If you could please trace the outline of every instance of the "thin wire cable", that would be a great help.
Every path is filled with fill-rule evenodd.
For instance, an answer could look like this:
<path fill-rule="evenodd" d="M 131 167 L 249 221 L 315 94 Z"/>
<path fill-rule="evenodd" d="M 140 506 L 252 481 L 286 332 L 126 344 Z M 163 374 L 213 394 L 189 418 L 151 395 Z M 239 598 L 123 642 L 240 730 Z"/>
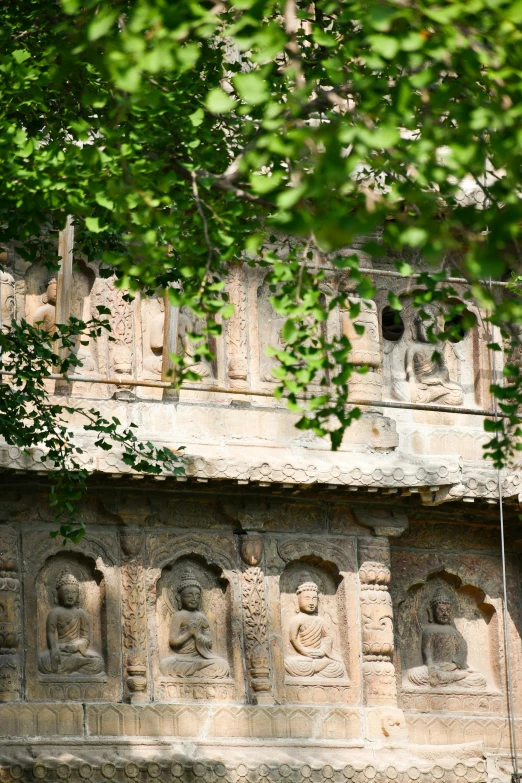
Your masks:
<path fill-rule="evenodd" d="M 504 618 L 504 640 L 506 656 L 506 675 L 508 690 L 508 707 L 512 744 L 512 759 L 514 772 L 512 778 L 513 783 L 520 783 L 520 777 L 518 763 L 518 756 L 512 678 L 510 637 L 509 630 L 506 564 L 502 482 L 501 469 L 497 468 L 497 478 L 499 501 L 499 512 L 500 526 L 501 548 Z M 488 351 L 493 384 L 497 386 L 496 355 L 494 349 Z M 494 420 L 498 422 L 497 396 L 493 395 Z M 494 327 L 491 323 L 491 343 L 494 343 Z M 499 440 L 498 430 L 495 434 L 497 445 Z"/>

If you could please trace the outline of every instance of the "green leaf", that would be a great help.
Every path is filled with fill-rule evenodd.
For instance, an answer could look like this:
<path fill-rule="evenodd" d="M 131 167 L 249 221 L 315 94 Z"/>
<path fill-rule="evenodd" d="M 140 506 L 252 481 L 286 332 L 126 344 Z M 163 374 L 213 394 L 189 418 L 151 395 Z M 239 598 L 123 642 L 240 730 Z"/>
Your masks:
<path fill-rule="evenodd" d="M 12 55 L 13 58 L 19 65 L 28 59 L 30 59 L 31 54 L 28 51 L 24 49 L 25 50 L 13 50 Z"/>
<path fill-rule="evenodd" d="M 85 217 L 85 223 L 89 231 L 96 234 L 106 230 L 109 226 L 99 226 L 99 217 Z"/>
<path fill-rule="evenodd" d="M 100 5 L 97 12 L 87 28 L 87 34 L 88 40 L 92 42 L 106 35 L 118 17 L 118 10 L 102 5 Z"/>
<path fill-rule="evenodd" d="M 203 109 L 199 108 L 195 111 L 189 115 L 189 119 L 194 127 L 199 127 L 203 122 L 204 118 L 204 114 Z"/>
<path fill-rule="evenodd" d="M 399 50 L 399 43 L 394 37 L 376 34 L 368 36 L 368 40 L 375 52 L 381 55 L 387 59 L 393 59 L 397 54 Z"/>
<path fill-rule="evenodd" d="M 228 114 L 234 107 L 236 105 L 234 100 L 232 100 L 226 92 L 220 88 L 215 88 L 210 90 L 205 99 L 205 104 L 208 110 L 214 114 Z"/>
<path fill-rule="evenodd" d="M 258 105 L 263 103 L 268 100 L 269 96 L 266 80 L 261 72 L 251 72 L 238 75 L 232 79 L 234 87 L 241 98 L 247 103 L 251 105 Z"/>
<path fill-rule="evenodd" d="M 399 297 L 392 291 L 388 291 L 387 299 L 389 304 L 391 308 L 397 311 L 402 311 L 403 307 L 402 303 Z"/>

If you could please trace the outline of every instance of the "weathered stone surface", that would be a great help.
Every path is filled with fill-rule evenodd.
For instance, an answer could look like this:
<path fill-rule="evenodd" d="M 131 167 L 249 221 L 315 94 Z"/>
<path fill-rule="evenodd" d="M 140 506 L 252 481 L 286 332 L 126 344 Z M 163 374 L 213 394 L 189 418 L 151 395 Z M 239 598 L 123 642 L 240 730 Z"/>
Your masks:
<path fill-rule="evenodd" d="M 101 472 L 81 509 L 88 531 L 82 542 L 65 546 L 49 536 L 54 514 L 31 475 L 45 470 L 38 447 L 26 454 L 0 443 L 0 468 L 11 471 L 0 505 L 0 780 L 105 781 L 240 783 L 390 783 L 506 783 L 511 773 L 506 676 L 511 675 L 516 716 L 522 715 L 522 660 L 519 561 L 507 553 L 508 607 L 503 606 L 498 526 L 482 501 L 496 501 L 497 475 L 480 457 L 485 438 L 481 419 L 461 412 L 423 411 L 410 405 L 435 403 L 470 409 L 490 406 L 486 337 L 480 327 L 434 357 L 422 323 L 405 301 L 402 328 L 392 334 L 382 317 L 390 289 L 401 298 L 410 282 L 376 276 L 377 292 L 374 302 L 359 301 L 358 332 L 345 310 L 331 309 L 323 334 L 349 337 L 353 364 L 368 371 L 350 378 L 350 394 L 372 401 L 334 454 L 325 441 L 295 429 L 296 416 L 274 399 L 274 362 L 264 348 L 282 345 L 282 320 L 272 307 L 264 270 L 232 262 L 227 288 L 236 313 L 211 344 L 214 360 L 197 360 L 189 333 L 201 327 L 192 313 L 172 307 L 161 295 L 127 302 L 113 280 L 101 280 L 96 266 L 78 261 L 66 292 L 63 274 L 54 281 L 19 259 L 1 278 L 1 315 L 42 319 L 51 332 L 65 306 L 77 317 L 88 318 L 98 304 L 109 308 L 115 341 L 103 336 L 77 349 L 83 361 L 82 379 L 49 384 L 49 392 L 93 398 L 103 415 L 137 423 L 137 436 L 167 447 L 186 446 L 186 476 L 145 478 L 133 473 L 117 452 L 100 453 L 87 446 L 81 459 L 87 470 Z M 142 385 L 165 377 L 172 351 L 177 349 L 202 377 L 193 387 L 175 391 Z M 517 504 L 522 496 L 522 477 L 516 464 L 501 476 L 504 497 Z M 327 270 L 324 297 L 351 283 L 343 274 Z M 515 508 L 506 504 L 507 529 L 519 538 Z M 380 408 L 378 402 L 404 402 L 406 409 Z M 517 739 L 522 747 L 522 719 L 516 718 Z M 511 666 L 506 665 L 506 640 L 510 642 Z M 18 481 L 12 470 L 30 474 Z"/>

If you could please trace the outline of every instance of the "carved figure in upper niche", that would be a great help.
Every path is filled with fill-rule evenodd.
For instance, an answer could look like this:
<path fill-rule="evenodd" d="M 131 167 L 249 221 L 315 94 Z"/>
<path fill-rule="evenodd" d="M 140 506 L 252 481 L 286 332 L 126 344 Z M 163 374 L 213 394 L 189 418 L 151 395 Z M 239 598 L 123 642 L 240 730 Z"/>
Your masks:
<path fill-rule="evenodd" d="M 204 346 L 205 341 L 203 337 L 201 340 L 191 338 L 191 333 L 197 333 L 196 325 L 191 317 L 181 309 L 179 317 L 178 330 L 178 350 L 183 357 L 189 369 L 200 376 L 200 381 L 208 378 L 212 378 L 214 374 L 211 363 L 205 358 L 196 361 L 195 356 L 200 348 Z"/>
<path fill-rule="evenodd" d="M 316 675 L 327 678 L 337 678 L 345 676 L 345 668 L 341 657 L 333 648 L 333 640 L 324 618 L 318 615 L 319 591 L 317 585 L 313 582 L 305 582 L 298 587 L 296 593 L 298 605 L 298 613 L 292 618 L 289 628 L 289 638 L 295 653 L 285 657 L 285 667 L 287 674 L 297 677 L 312 677 Z"/>
<path fill-rule="evenodd" d="M 39 670 L 46 674 L 77 674 L 96 675 L 102 672 L 104 667 L 102 656 L 90 649 L 90 624 L 87 612 L 79 606 L 79 583 L 75 576 L 64 570 L 58 577 L 56 586 L 59 605 L 51 610 L 47 616 L 46 631 L 48 650 L 39 654 Z"/>
<path fill-rule="evenodd" d="M 144 368 L 150 371 L 155 375 L 161 375 L 163 362 L 163 347 L 164 339 L 165 317 L 164 311 L 155 315 L 151 320 L 150 325 L 149 344 L 151 352 L 144 361 Z"/>
<path fill-rule="evenodd" d="M 56 322 L 57 281 L 54 277 L 48 281 L 46 291 L 41 298 L 43 303 L 35 312 L 33 318 L 33 323 L 45 331 L 51 333 L 55 332 Z"/>
<path fill-rule="evenodd" d="M 439 589 L 431 599 L 431 622 L 423 628 L 422 637 L 422 654 L 424 665 L 410 669 L 407 673 L 407 679 L 416 686 L 446 687 L 451 686 L 469 689 L 486 687 L 486 680 L 482 675 L 467 664 L 467 643 L 459 630 L 455 627 L 453 619 L 453 609 L 451 600 L 445 592 Z"/>
<path fill-rule="evenodd" d="M 410 390 L 411 401 L 421 403 L 437 402 L 441 404 L 454 405 L 462 405 L 464 398 L 462 387 L 456 382 L 451 380 L 446 362 L 442 354 L 434 358 L 435 347 L 428 339 L 426 326 L 421 317 L 417 316 L 414 321 L 413 327 L 416 340 L 408 349 L 406 353 L 406 377 Z"/>
<path fill-rule="evenodd" d="M 228 677 L 230 672 L 228 662 L 212 651 L 212 634 L 207 618 L 201 610 L 202 590 L 196 576 L 188 569 L 183 575 L 177 590 L 177 600 L 179 608 L 172 619 L 169 642 L 174 654 L 162 660 L 161 667 L 165 674 L 178 677 L 191 677 L 196 676 L 215 679 Z"/>

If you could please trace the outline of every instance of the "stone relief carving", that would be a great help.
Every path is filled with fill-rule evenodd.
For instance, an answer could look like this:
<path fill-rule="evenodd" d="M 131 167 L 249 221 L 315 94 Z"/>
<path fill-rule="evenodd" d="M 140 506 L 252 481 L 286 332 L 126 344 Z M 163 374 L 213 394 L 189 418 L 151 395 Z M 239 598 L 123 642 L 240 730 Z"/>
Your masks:
<path fill-rule="evenodd" d="M 281 612 L 284 641 L 284 666 L 287 683 L 296 678 L 310 682 L 348 680 L 340 644 L 341 632 L 338 614 L 337 599 L 338 588 L 332 575 L 321 568 L 305 563 L 294 562 L 287 566 L 281 578 Z"/>
<path fill-rule="evenodd" d="M 146 298 L 142 303 L 143 359 L 143 378 L 161 379 L 163 363 L 164 338 L 165 320 L 165 304 L 163 299 L 159 298 Z"/>
<path fill-rule="evenodd" d="M 72 314 L 85 322 L 98 315 L 98 311 L 93 311 L 91 299 L 91 294 L 95 281 L 95 272 L 84 263 L 79 262 L 72 272 L 71 306 Z M 74 371 L 79 375 L 98 374 L 97 341 L 85 337 L 77 342 L 74 351 L 82 363 L 81 367 Z"/>
<path fill-rule="evenodd" d="M 267 619 L 265 587 L 265 579 L 263 570 L 260 566 L 263 554 L 263 542 L 261 537 L 249 535 L 243 538 L 241 545 L 241 557 L 245 567 L 243 571 L 242 590 L 244 631 L 247 665 L 251 688 L 254 694 L 256 703 L 263 704 L 270 704 L 274 702 L 270 674 L 270 660 L 268 644 Z"/>
<path fill-rule="evenodd" d="M 337 678 L 346 676 L 344 664 L 340 655 L 334 648 L 330 630 L 325 619 L 318 615 L 319 589 L 315 582 L 307 581 L 298 586 L 296 593 L 298 608 L 297 614 L 293 617 L 289 625 L 289 636 L 290 642 L 295 652 L 290 655 L 285 656 L 285 668 L 288 675 L 295 677 L 310 677 L 319 676 L 329 678 Z"/>
<path fill-rule="evenodd" d="M 26 300 L 28 305 L 32 305 L 32 308 L 26 313 L 31 323 L 45 331 L 51 333 L 55 332 L 56 324 L 57 279 L 54 275 L 47 278 L 43 284 L 43 293 L 38 297 L 40 301 L 32 302 L 37 297 L 29 295 Z"/>
<path fill-rule="evenodd" d="M 148 660 L 147 649 L 145 576 L 139 556 L 144 546 L 144 537 L 141 529 L 123 529 L 120 535 L 120 542 L 124 557 L 124 561 L 121 566 L 122 594 L 123 641 L 124 653 L 124 662 L 126 666 L 126 678 L 125 683 L 130 694 L 130 703 L 141 703 L 148 700 L 147 689 L 147 664 Z"/>
<path fill-rule="evenodd" d="M 15 281 L 13 275 L 4 270 L 0 272 L 0 327 L 4 327 L 10 324 L 11 320 L 16 317 L 16 300 Z"/>
<path fill-rule="evenodd" d="M 216 679 L 228 677 L 230 672 L 228 662 L 213 651 L 213 641 L 211 629 L 207 618 L 202 610 L 202 588 L 193 571 L 188 568 L 183 571 L 176 592 L 178 611 L 173 614 L 170 630 L 169 644 L 173 652 L 170 656 L 163 658 L 161 662 L 162 671 L 170 676 L 187 678 L 195 676 Z"/>
<path fill-rule="evenodd" d="M 215 378 L 214 370 L 211 362 L 205 358 L 196 358 L 199 349 L 205 342 L 205 338 L 198 339 L 190 335 L 197 335 L 201 333 L 202 323 L 188 308 L 181 308 L 179 315 L 178 328 L 178 343 L 177 350 L 184 360 L 189 369 L 200 376 L 199 382 L 204 383 L 208 383 Z M 215 347 L 212 340 L 209 338 L 209 348 L 214 352 Z"/>
<path fill-rule="evenodd" d="M 29 699 L 46 700 L 65 699 L 90 701 L 101 699 L 105 701 L 121 697 L 121 655 L 114 652 L 121 649 L 121 614 L 119 596 L 119 576 L 113 553 L 117 542 L 110 534 L 99 533 L 96 538 L 84 537 L 80 546 L 73 545 L 65 552 L 60 542 L 49 539 L 48 531 L 25 532 L 22 540 L 24 556 L 24 601 L 26 616 L 34 619 L 25 625 L 26 647 L 26 692 Z"/>
<path fill-rule="evenodd" d="M 354 373 L 349 382 L 350 393 L 352 397 L 361 399 L 378 400 L 382 398 L 383 379 L 380 371 L 382 362 L 377 308 L 374 302 L 367 302 L 354 297 L 350 298 L 361 306 L 359 316 L 352 320 L 348 311 L 340 310 L 340 321 L 341 333 L 348 338 L 352 346 L 349 359 L 357 366 L 367 365 L 370 369 L 366 374 Z M 356 330 L 357 325 L 364 327 L 364 334 L 358 334 Z"/>
<path fill-rule="evenodd" d="M 21 695 L 21 664 L 19 651 L 21 631 L 20 585 L 17 540 L 16 535 L 12 529 L 0 530 L 0 702 L 17 700 Z"/>
<path fill-rule="evenodd" d="M 428 339 L 426 323 L 418 315 L 414 320 L 414 333 L 415 341 L 409 347 L 406 354 L 406 379 L 409 386 L 411 401 L 421 403 L 437 402 L 441 404 L 454 405 L 461 405 L 464 399 L 461 385 L 456 381 L 451 379 L 445 357 L 441 352 L 438 357 L 434 356 L 435 347 Z"/>
<path fill-rule="evenodd" d="M 475 690 L 485 688 L 487 684 L 484 676 L 468 664 L 468 648 L 465 639 L 454 623 L 453 597 L 448 590 L 439 587 L 432 595 L 428 612 L 429 623 L 423 626 L 421 640 L 423 665 L 409 669 L 406 673 L 407 682 L 413 686 L 433 688 L 455 687 Z"/>
<path fill-rule="evenodd" d="M 234 305 L 234 315 L 226 322 L 228 379 L 231 387 L 240 390 L 248 388 L 248 357 L 247 334 L 246 295 L 246 284 L 243 263 L 235 263 L 230 265 L 227 287 L 230 303 Z"/>
<path fill-rule="evenodd" d="M 217 568 L 208 566 L 197 558 L 182 556 L 170 567 L 164 569 L 157 586 L 157 625 L 160 681 L 166 694 L 173 696 L 194 697 L 194 689 L 201 683 L 208 699 L 208 687 L 219 687 L 219 683 L 230 684 L 232 654 L 230 628 L 230 584 L 219 575 Z"/>
<path fill-rule="evenodd" d="M 389 543 L 386 538 L 360 538 L 359 543 L 359 575 L 361 587 L 360 597 L 363 661 L 363 672 L 366 703 L 370 705 L 387 704 L 395 705 L 397 699 L 394 667 L 392 657 L 394 647 L 393 632 L 393 614 L 392 603 L 388 588 L 391 576 Z"/>
<path fill-rule="evenodd" d="M 460 343 L 447 343 L 442 346 L 430 342 L 428 336 L 428 325 L 434 322 L 436 331 L 440 314 L 435 307 L 425 306 L 424 310 L 432 321 L 424 321 L 419 314 L 414 312 L 411 305 L 407 305 L 401 314 L 405 323 L 404 335 L 396 340 L 384 340 L 384 375 L 389 385 L 389 393 L 392 398 L 403 402 L 426 403 L 434 403 L 458 406 L 464 403 L 463 376 L 466 364 L 472 363 L 472 357 L 468 355 L 467 339 Z"/>
<path fill-rule="evenodd" d="M 47 650 L 40 652 L 38 657 L 40 673 L 49 674 L 73 674 L 98 675 L 103 671 L 104 663 L 101 655 L 93 650 L 92 645 L 89 614 L 80 606 L 80 585 L 78 579 L 69 570 L 63 570 L 59 575 L 56 582 L 56 592 L 58 605 L 49 611 L 46 621 Z"/>

